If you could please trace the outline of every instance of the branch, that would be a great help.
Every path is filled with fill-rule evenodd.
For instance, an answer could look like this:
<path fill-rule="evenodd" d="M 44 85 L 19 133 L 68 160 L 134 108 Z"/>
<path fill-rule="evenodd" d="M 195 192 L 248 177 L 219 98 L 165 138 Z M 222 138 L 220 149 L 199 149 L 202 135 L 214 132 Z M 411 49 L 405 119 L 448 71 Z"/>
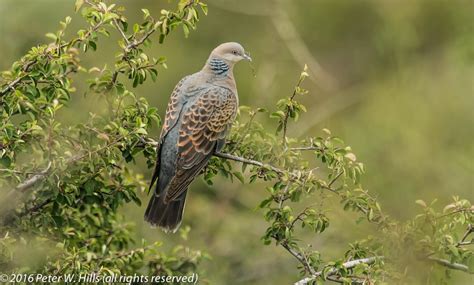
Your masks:
<path fill-rule="evenodd" d="M 339 178 L 343 173 L 343 171 L 341 171 L 327 184 L 329 185 L 325 185 L 321 183 L 320 182 L 320 187 L 322 187 L 322 188 L 330 191 L 337 194 L 338 195 L 342 194 L 340 193 L 336 190 L 331 187 Z M 358 206 L 359 210 L 360 210 L 365 213 L 366 213 L 366 211 L 362 209 L 362 208 Z"/>
<path fill-rule="evenodd" d="M 295 151 L 311 151 L 320 150 L 321 148 L 314 146 L 308 146 L 306 147 L 296 147 L 290 148 L 290 150 Z"/>
<path fill-rule="evenodd" d="M 469 245 L 473 243 L 472 241 L 466 241 L 467 237 L 472 233 L 474 232 L 474 228 L 472 224 L 469 224 L 467 229 L 461 240 L 456 244 L 456 247 L 464 246 L 465 245 Z"/>
<path fill-rule="evenodd" d="M 437 217 L 435 218 L 438 219 L 444 218 L 446 217 L 460 213 L 468 212 L 472 212 L 472 209 L 466 208 L 462 208 L 458 209 L 454 211 L 447 213 Z"/>
<path fill-rule="evenodd" d="M 139 41 L 135 40 L 127 45 L 126 48 L 128 50 L 130 50 L 137 47 L 142 44 L 155 32 L 157 28 L 154 27 L 148 31 Z"/>
<path fill-rule="evenodd" d="M 128 39 L 123 30 L 119 25 L 116 19 L 114 17 L 113 21 L 114 25 L 118 31 L 119 31 L 127 46 L 130 44 Z"/>
<path fill-rule="evenodd" d="M 12 81 L 1 91 L 0 92 L 0 98 L 4 96 L 8 91 L 9 90 L 15 90 L 16 85 L 20 83 L 23 78 L 27 76 L 25 75 L 23 75 L 18 77 Z M 32 61 L 30 61 L 25 64 L 22 69 L 23 72 L 28 72 L 30 67 L 38 61 L 34 60 Z"/>
<path fill-rule="evenodd" d="M 382 256 L 374 256 L 376 257 L 372 257 L 354 260 L 346 262 L 342 264 L 342 267 L 346 269 L 350 269 L 355 267 L 360 264 L 366 264 L 370 265 L 374 263 L 378 260 L 381 260 L 385 258 Z M 315 280 L 321 276 L 323 275 L 323 271 L 319 271 L 309 277 L 307 277 L 296 282 L 295 285 L 303 285 L 308 284 Z M 339 270 L 334 267 L 327 272 L 325 273 L 326 277 L 330 277 L 331 276 L 336 275 Z M 331 281 L 335 281 L 333 280 L 331 279 Z"/>
<path fill-rule="evenodd" d="M 342 171 L 340 171 L 330 182 L 328 185 L 328 187 L 331 187 L 338 179 L 344 172 Z"/>
<path fill-rule="evenodd" d="M 253 165 L 258 166 L 264 168 L 268 168 L 277 173 L 281 175 L 285 174 L 286 172 L 285 170 L 275 167 L 271 165 L 267 164 L 254 160 L 244 158 L 226 153 L 225 153 L 218 152 L 214 154 L 214 156 L 235 161 Z"/>
<path fill-rule="evenodd" d="M 307 260 L 306 256 L 297 252 L 289 246 L 287 242 L 285 241 L 283 241 L 279 244 L 281 244 L 283 248 L 284 248 L 299 261 L 310 274 L 316 274 L 313 267 L 311 266 Z"/>
<path fill-rule="evenodd" d="M 272 165 L 268 164 L 258 161 L 237 156 L 227 153 L 219 152 L 215 152 L 214 156 L 221 158 L 252 165 L 257 166 L 264 168 L 267 168 L 279 174 L 279 175 L 283 175 L 289 171 L 276 167 Z M 142 139 L 142 143 L 145 144 L 149 144 L 153 146 L 157 146 L 158 144 L 155 140 L 148 138 L 147 139 L 143 138 Z"/>
<path fill-rule="evenodd" d="M 43 170 L 42 171 L 23 182 L 17 185 L 15 188 L 16 191 L 20 191 L 24 192 L 25 191 L 44 178 L 48 173 L 51 167 L 51 162 L 49 162 L 47 167 Z"/>
<path fill-rule="evenodd" d="M 470 274 L 474 274 L 474 272 L 469 269 L 469 267 L 463 264 L 457 263 L 452 263 L 449 261 L 445 259 L 442 259 L 434 257 L 428 257 L 427 259 L 440 265 L 451 269 L 456 270 L 462 271 Z"/>
<path fill-rule="evenodd" d="M 306 213 L 310 208 L 311 210 L 311 206 L 307 206 L 309 207 L 305 207 L 305 209 L 298 214 L 291 223 L 289 228 L 290 232 L 294 227 L 294 226 L 299 219 L 301 221 L 304 222 L 303 217 L 303 216 L 307 215 Z"/>
<path fill-rule="evenodd" d="M 451 269 L 456 270 L 462 271 L 470 274 L 474 274 L 474 272 L 470 270 L 468 266 L 458 263 L 452 263 L 447 260 L 433 257 L 428 257 L 427 260 L 434 262 L 440 265 Z M 355 267 L 360 264 L 366 264 L 370 265 L 374 263 L 378 260 L 382 260 L 386 258 L 383 256 L 377 256 L 349 261 L 342 264 L 342 267 L 346 269 L 350 269 Z M 315 280 L 323 275 L 323 271 L 319 271 L 311 276 L 300 280 L 293 284 L 298 285 L 303 285 L 308 284 Z M 338 269 L 334 267 L 325 273 L 326 277 L 329 277 L 337 274 Z M 338 282 L 336 281 L 328 278 L 328 280 Z"/>
<path fill-rule="evenodd" d="M 54 201 L 50 198 L 47 199 L 41 203 L 38 204 L 25 211 L 18 214 L 18 217 L 23 217 L 29 214 L 33 214 L 38 212 L 43 208 L 53 202 Z"/>
<path fill-rule="evenodd" d="M 4 203 L 10 203 L 8 204 L 4 204 L 8 207 L 14 205 L 14 203 L 10 201 L 19 193 L 23 193 L 23 194 L 30 188 L 40 181 L 43 180 L 50 171 L 51 166 L 52 162 L 49 162 L 47 167 L 45 169 L 19 184 L 13 189 L 8 192 L 5 197 L 5 198 L 1 200 L 6 202 Z"/>

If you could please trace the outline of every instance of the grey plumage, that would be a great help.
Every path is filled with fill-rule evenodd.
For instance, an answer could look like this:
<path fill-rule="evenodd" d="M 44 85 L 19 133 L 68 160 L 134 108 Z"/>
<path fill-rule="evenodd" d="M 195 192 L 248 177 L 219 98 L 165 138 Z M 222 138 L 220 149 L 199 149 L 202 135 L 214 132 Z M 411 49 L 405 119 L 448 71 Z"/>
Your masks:
<path fill-rule="evenodd" d="M 158 180 L 157 186 L 145 212 L 145 220 L 152 224 L 160 227 L 166 231 L 176 231 L 181 222 L 188 186 L 207 164 L 209 159 L 215 151 L 219 151 L 225 143 L 225 138 L 234 120 L 238 105 L 238 97 L 232 70 L 235 63 L 243 59 L 251 59 L 245 53 L 241 45 L 237 43 L 225 43 L 214 49 L 202 70 L 184 78 L 177 84 L 170 98 L 157 150 L 158 156 L 150 187 Z"/>

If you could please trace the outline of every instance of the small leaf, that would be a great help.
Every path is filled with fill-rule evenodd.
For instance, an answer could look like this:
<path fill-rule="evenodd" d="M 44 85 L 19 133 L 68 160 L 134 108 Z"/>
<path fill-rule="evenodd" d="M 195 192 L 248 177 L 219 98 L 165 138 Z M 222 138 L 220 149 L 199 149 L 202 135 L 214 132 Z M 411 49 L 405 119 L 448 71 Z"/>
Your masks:
<path fill-rule="evenodd" d="M 75 12 L 79 11 L 79 10 L 84 3 L 84 0 L 76 0 L 75 5 Z"/>
<path fill-rule="evenodd" d="M 416 200 L 415 203 L 425 208 L 427 207 L 426 203 L 422 200 Z"/>

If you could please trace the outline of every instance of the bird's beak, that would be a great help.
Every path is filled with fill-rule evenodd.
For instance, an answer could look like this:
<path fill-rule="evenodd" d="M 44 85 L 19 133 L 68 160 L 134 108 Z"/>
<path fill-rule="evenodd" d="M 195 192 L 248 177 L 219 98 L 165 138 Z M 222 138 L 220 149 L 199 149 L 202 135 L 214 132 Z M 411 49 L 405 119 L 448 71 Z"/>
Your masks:
<path fill-rule="evenodd" d="M 246 53 L 248 52 L 244 53 L 243 58 L 246 60 L 250 61 L 251 63 L 252 59 L 248 53 Z"/>

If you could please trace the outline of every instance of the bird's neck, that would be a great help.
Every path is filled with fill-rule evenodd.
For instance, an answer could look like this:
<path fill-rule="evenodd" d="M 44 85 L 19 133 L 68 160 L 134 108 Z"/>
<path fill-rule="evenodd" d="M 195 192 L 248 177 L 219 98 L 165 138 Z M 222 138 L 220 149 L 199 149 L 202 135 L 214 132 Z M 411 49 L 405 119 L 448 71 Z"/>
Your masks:
<path fill-rule="evenodd" d="M 219 58 L 213 58 L 211 57 L 207 62 L 205 68 L 206 68 L 215 75 L 219 77 L 225 77 L 232 76 L 232 72 L 233 66 L 224 60 Z"/>

